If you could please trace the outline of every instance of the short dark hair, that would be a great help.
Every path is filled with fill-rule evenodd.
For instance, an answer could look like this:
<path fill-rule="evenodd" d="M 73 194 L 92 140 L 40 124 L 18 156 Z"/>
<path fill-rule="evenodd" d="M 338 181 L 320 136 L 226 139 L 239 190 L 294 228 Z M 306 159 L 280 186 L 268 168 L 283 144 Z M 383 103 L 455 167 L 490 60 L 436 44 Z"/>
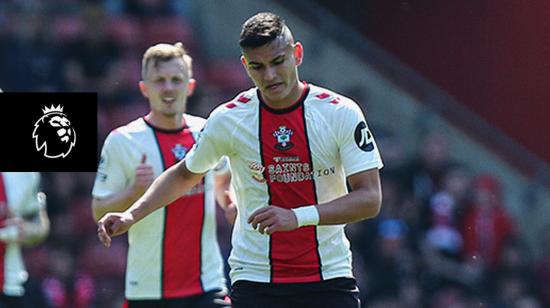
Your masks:
<path fill-rule="evenodd" d="M 287 27 L 285 21 L 279 16 L 270 12 L 261 12 L 251 17 L 243 24 L 240 36 L 239 44 L 242 49 L 249 48 L 254 48 L 262 46 L 274 40 L 278 37 L 284 34 L 285 30 Z"/>

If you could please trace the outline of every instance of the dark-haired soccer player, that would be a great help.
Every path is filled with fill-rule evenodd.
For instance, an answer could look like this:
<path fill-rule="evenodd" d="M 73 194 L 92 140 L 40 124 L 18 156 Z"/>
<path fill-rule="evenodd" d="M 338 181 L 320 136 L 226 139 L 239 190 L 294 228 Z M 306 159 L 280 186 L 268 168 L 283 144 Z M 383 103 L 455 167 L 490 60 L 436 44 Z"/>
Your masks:
<path fill-rule="evenodd" d="M 297 67 L 303 62 L 303 45 L 299 42 L 295 42 L 290 30 L 279 16 L 271 13 L 258 13 L 244 23 L 241 34 L 242 63 L 256 87 L 241 93 L 236 98 L 213 111 L 197 143 L 185 159 L 161 175 L 144 195 L 123 213 L 108 213 L 99 223 L 99 237 L 108 246 L 112 236 L 123 233 L 135 223 L 189 189 L 224 155 L 229 157 L 238 207 L 238 215 L 232 239 L 233 248 L 229 261 L 231 269 L 233 307 L 359 307 L 358 290 L 352 273 L 349 243 L 344 234 L 344 224 L 374 217 L 378 214 L 381 204 L 381 190 L 378 170 L 383 166 L 376 144 L 362 112 L 355 101 L 329 90 L 299 80 Z M 346 179 L 353 190 L 348 193 Z"/>

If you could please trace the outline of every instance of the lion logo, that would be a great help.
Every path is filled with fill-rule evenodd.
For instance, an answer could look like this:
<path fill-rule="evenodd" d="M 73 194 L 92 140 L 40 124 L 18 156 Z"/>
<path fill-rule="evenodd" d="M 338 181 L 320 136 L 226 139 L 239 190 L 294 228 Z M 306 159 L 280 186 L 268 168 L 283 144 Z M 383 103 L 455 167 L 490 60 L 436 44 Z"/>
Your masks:
<path fill-rule="evenodd" d="M 53 104 L 50 108 L 46 107 L 42 110 L 44 114 L 35 124 L 32 136 L 35 140 L 36 150 L 39 152 L 43 150 L 43 153 L 46 158 L 56 158 L 60 157 L 64 158 L 70 153 L 76 142 L 76 135 L 75 131 L 66 115 L 63 112 L 63 107 L 60 105 L 55 108 Z"/>

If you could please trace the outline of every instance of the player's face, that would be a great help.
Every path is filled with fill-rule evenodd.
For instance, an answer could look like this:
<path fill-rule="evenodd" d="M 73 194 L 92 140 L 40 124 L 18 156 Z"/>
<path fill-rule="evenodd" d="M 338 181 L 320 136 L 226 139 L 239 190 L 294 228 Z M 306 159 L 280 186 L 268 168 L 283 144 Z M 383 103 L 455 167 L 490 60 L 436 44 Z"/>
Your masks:
<path fill-rule="evenodd" d="M 280 37 L 265 45 L 255 48 L 250 48 L 243 50 L 242 62 L 249 76 L 262 93 L 262 97 L 269 103 L 280 105 L 290 104 L 296 101 L 301 94 L 298 77 L 297 66 L 301 63 L 302 57 L 302 45 L 298 42 L 294 44 L 289 42 L 282 37 Z"/>
<path fill-rule="evenodd" d="M 154 115 L 168 117 L 172 117 L 181 114 L 185 111 L 188 92 L 188 87 L 189 79 L 186 65 L 182 59 L 174 58 L 167 61 L 157 61 L 155 66 L 152 60 L 148 65 L 146 77 L 141 88 L 142 92 L 149 100 L 151 111 Z"/>

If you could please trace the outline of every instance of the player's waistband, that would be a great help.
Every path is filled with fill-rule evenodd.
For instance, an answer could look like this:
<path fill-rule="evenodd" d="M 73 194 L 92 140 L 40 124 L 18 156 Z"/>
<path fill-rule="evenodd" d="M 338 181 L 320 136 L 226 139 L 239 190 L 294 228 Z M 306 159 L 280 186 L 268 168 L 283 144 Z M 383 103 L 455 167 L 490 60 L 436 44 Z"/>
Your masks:
<path fill-rule="evenodd" d="M 291 296 L 303 294 L 306 295 L 317 292 L 337 291 L 344 292 L 359 292 L 355 279 L 350 277 L 340 277 L 316 282 L 294 283 L 267 283 L 244 280 L 239 280 L 233 283 L 231 287 L 234 290 L 238 289 L 241 292 L 251 292 L 255 294 L 262 294 L 272 296 Z"/>

